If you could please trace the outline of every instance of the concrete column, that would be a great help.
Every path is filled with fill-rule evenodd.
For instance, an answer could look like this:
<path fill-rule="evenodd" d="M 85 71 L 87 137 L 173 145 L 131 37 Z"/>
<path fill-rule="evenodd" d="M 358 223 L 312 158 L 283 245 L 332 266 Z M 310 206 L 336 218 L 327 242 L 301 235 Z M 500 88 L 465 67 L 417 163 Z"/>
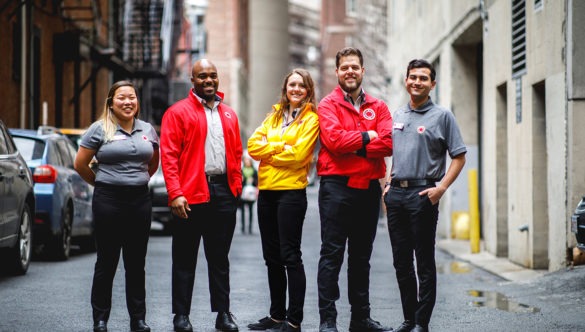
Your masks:
<path fill-rule="evenodd" d="M 280 0 L 249 0 L 249 30 L 250 34 L 249 55 L 250 72 L 249 79 L 249 120 L 248 127 L 243 129 L 248 135 L 253 132 L 255 128 L 259 126 L 267 113 L 271 110 L 271 105 L 277 102 L 280 94 L 280 90 L 284 76 L 287 72 L 290 60 L 289 51 L 289 41 L 288 24 L 289 20 L 288 7 L 288 1 Z"/>

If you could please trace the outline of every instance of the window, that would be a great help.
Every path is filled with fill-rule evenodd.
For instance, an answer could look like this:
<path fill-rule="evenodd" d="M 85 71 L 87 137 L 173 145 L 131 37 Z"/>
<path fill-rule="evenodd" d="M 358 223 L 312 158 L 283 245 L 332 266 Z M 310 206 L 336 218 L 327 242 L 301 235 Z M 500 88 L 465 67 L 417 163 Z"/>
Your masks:
<path fill-rule="evenodd" d="M 0 155 L 4 155 L 9 154 L 9 142 L 5 135 L 4 131 L 0 129 Z"/>
<path fill-rule="evenodd" d="M 19 19 L 12 24 L 12 77 L 15 82 L 20 82 L 21 76 L 20 78 L 21 72 L 21 63 L 22 59 L 21 52 L 22 41 L 20 19 Z M 19 18 L 21 16 L 16 16 Z"/>
<path fill-rule="evenodd" d="M 29 161 L 42 158 L 44 152 L 45 144 L 43 141 L 41 141 L 29 138 L 21 137 L 13 137 L 14 142 L 17 146 L 20 153 L 26 161 Z"/>
<path fill-rule="evenodd" d="M 512 76 L 517 77 L 523 75 L 526 71 L 526 0 L 513 0 L 512 3 Z"/>
<path fill-rule="evenodd" d="M 357 0 L 346 0 L 346 12 L 347 16 L 356 16 L 357 14 Z"/>
<path fill-rule="evenodd" d="M 534 11 L 537 11 L 542 10 L 543 6 L 543 1 L 541 0 L 534 0 Z"/>
<path fill-rule="evenodd" d="M 62 163 L 62 166 L 69 168 L 73 168 L 73 162 L 71 154 L 71 152 L 68 148 L 67 143 L 65 140 L 61 139 L 56 141 L 57 145 L 58 154 L 60 155 Z"/>

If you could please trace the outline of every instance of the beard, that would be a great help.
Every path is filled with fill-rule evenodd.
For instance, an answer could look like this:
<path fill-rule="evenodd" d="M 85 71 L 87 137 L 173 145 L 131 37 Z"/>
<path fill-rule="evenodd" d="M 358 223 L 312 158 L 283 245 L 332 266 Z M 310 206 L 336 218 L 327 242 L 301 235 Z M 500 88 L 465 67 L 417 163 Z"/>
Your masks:
<path fill-rule="evenodd" d="M 338 83 L 342 89 L 343 90 L 347 93 L 352 93 L 361 88 L 362 79 L 356 77 L 354 82 L 347 84 L 345 80 L 339 79 L 338 78 Z"/>

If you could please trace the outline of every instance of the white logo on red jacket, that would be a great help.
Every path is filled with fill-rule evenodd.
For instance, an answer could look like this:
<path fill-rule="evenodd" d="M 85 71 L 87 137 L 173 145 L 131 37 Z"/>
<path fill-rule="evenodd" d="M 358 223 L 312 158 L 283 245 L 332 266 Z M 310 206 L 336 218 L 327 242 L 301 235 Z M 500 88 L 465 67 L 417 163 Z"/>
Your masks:
<path fill-rule="evenodd" d="M 369 108 L 363 111 L 363 117 L 368 120 L 372 120 L 375 119 L 376 115 L 373 109 Z"/>
<path fill-rule="evenodd" d="M 224 113 L 224 114 L 227 118 L 231 118 L 231 114 L 227 112 Z"/>

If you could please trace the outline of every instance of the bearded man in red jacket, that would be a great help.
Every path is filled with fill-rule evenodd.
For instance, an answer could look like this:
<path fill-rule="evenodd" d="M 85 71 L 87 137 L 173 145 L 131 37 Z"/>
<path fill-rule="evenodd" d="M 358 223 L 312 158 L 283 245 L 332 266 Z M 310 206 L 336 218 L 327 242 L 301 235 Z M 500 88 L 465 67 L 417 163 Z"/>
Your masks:
<path fill-rule="evenodd" d="M 348 296 L 351 307 L 351 317 L 349 331 L 391 331 L 370 317 L 369 288 L 370 259 L 377 227 L 382 191 L 379 180 L 386 176 L 386 166 L 384 158 L 392 154 L 392 118 L 389 110 L 385 103 L 364 92 L 361 85 L 364 72 L 362 52 L 355 48 L 348 47 L 339 51 L 336 56 L 336 74 L 339 85 L 319 103 L 318 110 L 321 146 L 316 170 L 321 178 L 319 192 L 319 208 L 321 223 L 321 237 L 322 241 L 318 271 L 318 284 L 320 323 L 319 332 L 337 332 L 336 320 L 337 316 L 335 302 L 340 297 L 338 280 L 347 242 L 348 248 Z"/>

